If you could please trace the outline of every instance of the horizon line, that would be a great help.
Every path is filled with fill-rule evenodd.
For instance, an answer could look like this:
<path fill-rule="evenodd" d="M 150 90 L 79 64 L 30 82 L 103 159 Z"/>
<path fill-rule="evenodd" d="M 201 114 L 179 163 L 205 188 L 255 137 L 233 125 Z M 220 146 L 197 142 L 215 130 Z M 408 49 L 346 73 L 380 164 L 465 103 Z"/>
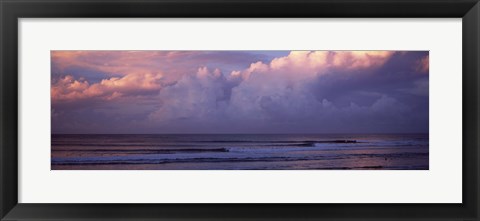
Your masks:
<path fill-rule="evenodd" d="M 353 134 L 357 135 L 382 134 L 429 134 L 429 132 L 412 132 L 390 133 L 376 133 L 372 132 L 374 133 L 51 133 L 51 135 L 338 135 Z"/>

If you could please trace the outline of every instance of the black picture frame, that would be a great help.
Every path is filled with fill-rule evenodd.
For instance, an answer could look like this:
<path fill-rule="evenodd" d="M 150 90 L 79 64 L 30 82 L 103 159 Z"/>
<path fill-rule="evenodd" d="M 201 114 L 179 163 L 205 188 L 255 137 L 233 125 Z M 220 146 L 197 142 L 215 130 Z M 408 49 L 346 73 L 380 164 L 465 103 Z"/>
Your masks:
<path fill-rule="evenodd" d="M 90 0 L 0 0 L 1 29 L 0 90 L 0 142 L 1 165 L 0 174 L 0 220 L 178 220 L 274 220 L 368 220 L 372 219 L 389 220 L 479 220 L 479 109 L 479 101 L 480 5 L 477 0 L 255 0 L 141 0 L 96 1 Z M 292 18 L 297 17 L 360 17 L 383 18 L 399 17 L 412 18 L 434 18 L 453 17 L 462 18 L 463 64 L 463 108 L 463 195 L 463 203 L 459 204 L 119 204 L 30 204 L 18 203 L 18 71 L 18 18 L 53 18 L 63 18 L 86 17 L 90 18 L 177 17 L 210 17 L 214 18 L 243 17 L 275 18 L 280 17 Z"/>

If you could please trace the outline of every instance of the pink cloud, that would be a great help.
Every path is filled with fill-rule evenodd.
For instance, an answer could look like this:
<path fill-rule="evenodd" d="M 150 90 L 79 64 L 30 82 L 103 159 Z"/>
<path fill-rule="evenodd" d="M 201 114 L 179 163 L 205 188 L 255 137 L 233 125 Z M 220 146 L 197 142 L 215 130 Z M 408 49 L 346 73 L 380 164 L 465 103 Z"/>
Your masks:
<path fill-rule="evenodd" d="M 330 122 L 337 121 L 342 125 L 349 125 L 376 122 L 406 122 L 403 118 L 410 109 L 410 105 L 397 91 L 405 94 L 425 97 L 428 93 L 428 77 L 412 74 L 412 67 L 428 68 L 428 56 L 422 58 L 416 66 L 417 53 L 410 56 L 391 56 L 397 52 L 381 51 L 292 51 L 288 55 L 265 59 L 253 59 L 236 66 L 231 66 L 212 62 L 209 57 L 195 57 L 195 52 L 143 52 L 137 51 L 97 52 L 52 52 L 52 62 L 66 62 L 65 67 L 75 66 L 92 69 L 107 73 L 99 78 L 92 77 L 95 81 L 85 79 L 79 76 L 91 76 L 97 72 L 85 75 L 89 70 L 82 69 L 74 74 L 64 75 L 69 72 L 60 72 L 63 76 L 52 81 L 51 90 L 53 104 L 51 116 L 60 114 L 63 106 L 55 104 L 80 101 L 63 105 L 70 109 L 88 107 L 91 103 L 95 104 L 95 114 L 102 113 L 106 116 L 125 117 L 131 126 L 135 122 L 141 127 L 176 128 L 180 131 L 184 127 L 201 125 L 206 128 L 225 127 L 244 125 L 246 129 L 252 125 L 256 127 L 266 126 L 289 128 L 298 122 L 315 127 L 338 125 Z M 399 77 L 406 77 L 399 85 L 392 84 L 397 93 L 391 94 L 389 88 L 374 88 L 381 82 L 398 82 Z M 400 58 L 402 62 L 408 61 L 409 65 L 391 65 Z M 202 52 L 210 56 L 220 56 L 209 52 Z M 383 74 L 391 69 L 393 74 Z M 227 74 L 222 74 L 222 70 L 228 70 Z M 360 93 L 373 93 L 368 96 Z M 392 62 L 384 66 L 391 58 Z"/>
<path fill-rule="evenodd" d="M 371 68 L 378 67 L 384 64 L 395 52 L 389 51 L 338 51 L 334 52 L 333 61 L 333 66 L 348 69 L 356 69 Z"/>
<path fill-rule="evenodd" d="M 146 74 L 132 74 L 121 77 L 114 77 L 102 80 L 101 82 L 92 84 L 85 80 L 77 79 L 69 75 L 61 78 L 52 84 L 51 89 L 51 97 L 53 102 L 72 101 L 83 99 L 94 98 L 109 100 L 125 96 L 140 95 L 147 93 L 158 92 L 162 87 L 161 79 L 163 78 L 161 74 L 144 73 Z"/>
<path fill-rule="evenodd" d="M 237 76 L 241 75 L 247 80 L 253 72 L 262 73 L 270 73 L 273 75 L 278 75 L 281 73 L 287 73 L 290 75 L 294 75 L 298 78 L 312 77 L 326 73 L 327 73 L 332 69 L 345 69 L 350 71 L 364 69 L 376 68 L 381 66 L 396 52 L 390 51 L 293 51 L 287 56 L 281 57 L 273 59 L 270 63 L 266 64 L 261 62 L 252 63 L 248 69 L 241 71 L 233 71 L 230 76 Z"/>
<path fill-rule="evenodd" d="M 214 98 L 223 96 L 223 82 L 236 82 L 240 85 L 232 89 L 232 99 L 233 103 L 250 99 L 261 96 L 275 96 L 275 94 L 290 94 L 294 87 L 298 95 L 305 94 L 301 89 L 310 79 L 328 72 L 332 69 L 341 69 L 352 70 L 374 68 L 382 66 L 394 52 L 381 51 L 293 51 L 287 56 L 276 58 L 269 63 L 257 62 L 251 63 L 249 67 L 241 71 L 234 71 L 225 79 L 219 69 L 210 70 L 206 67 L 199 67 L 194 75 L 184 74 L 176 82 L 174 88 L 185 87 L 181 90 L 190 91 L 200 95 L 209 87 L 217 87 L 212 95 Z M 128 96 L 160 92 L 164 80 L 164 74 L 152 71 L 152 59 L 178 59 L 192 54 L 188 52 L 126 51 L 115 52 L 111 51 L 52 51 L 52 59 L 65 66 L 78 65 L 84 67 L 86 66 L 110 73 L 122 72 L 125 76 L 108 78 L 92 84 L 85 80 L 76 79 L 68 74 L 51 85 L 52 101 L 69 101 L 80 99 L 96 98 L 108 100 Z M 161 93 L 170 95 L 162 97 L 164 103 L 168 103 L 168 99 L 179 99 L 175 93 L 170 93 L 166 90 Z M 189 93 L 187 98 L 196 97 Z M 193 102 L 185 101 L 183 103 L 188 104 Z M 254 95 L 247 91 L 255 91 Z M 315 98 L 307 98 L 311 100 Z"/>
<path fill-rule="evenodd" d="M 85 98 L 84 92 L 90 85 L 87 81 L 83 80 L 77 80 L 72 77 L 73 76 L 68 75 L 60 79 L 54 84 L 52 84 L 51 89 L 51 96 L 52 100 L 56 101 L 59 100 L 73 100 Z"/>
<path fill-rule="evenodd" d="M 165 75 L 159 71 L 159 64 L 165 60 L 185 58 L 198 52 L 133 51 L 51 51 L 52 62 L 57 63 L 59 67 L 78 66 L 90 68 L 108 73 L 122 73 L 123 77 L 110 77 L 93 84 L 84 79 L 76 79 L 72 76 L 68 75 L 52 83 L 51 92 L 53 101 L 71 101 L 77 99 L 97 98 L 102 99 L 115 99 L 121 97 L 155 92 L 159 92 L 166 80 Z M 331 69 L 345 69 L 350 70 L 375 68 L 384 64 L 394 52 L 383 51 L 293 51 L 287 56 L 276 58 L 269 63 L 257 62 L 251 63 L 249 67 L 241 71 L 234 71 L 224 80 L 232 82 L 245 81 L 241 86 L 248 87 L 255 87 L 267 94 L 275 93 L 286 88 L 301 87 L 302 82 L 306 82 L 318 75 L 326 73 Z M 199 67 L 195 74 L 198 79 L 204 82 L 224 78 L 219 69 L 209 70 L 205 67 Z M 189 77 L 187 70 L 182 72 L 186 72 L 176 77 L 177 85 L 185 74 Z M 251 80 L 252 74 L 256 76 Z M 174 68 L 182 65 L 174 65 Z"/>
<path fill-rule="evenodd" d="M 195 54 L 199 52 L 177 51 L 51 51 L 52 67 L 63 73 L 68 73 L 69 68 L 79 67 L 85 70 L 92 70 L 103 73 L 107 75 L 121 76 L 132 75 L 143 75 L 147 73 L 155 74 L 160 73 L 168 73 L 168 75 L 163 74 L 163 77 L 170 82 L 178 80 L 184 74 L 195 70 L 197 64 L 193 61 L 188 60 L 187 57 Z"/>
<path fill-rule="evenodd" d="M 290 118 L 314 115 L 316 110 L 322 110 L 327 102 L 319 103 L 309 87 L 309 83 L 321 75 L 328 73 L 333 69 L 344 69 L 346 74 L 356 70 L 377 68 L 383 65 L 395 52 L 359 51 L 352 52 L 342 51 L 293 51 L 287 56 L 276 58 L 269 63 L 257 62 L 251 63 L 249 67 L 243 70 L 233 71 L 225 78 L 218 69 L 212 71 L 205 67 L 200 67 L 195 74 L 185 75 L 175 85 L 162 89 L 159 98 L 162 104 L 160 109 L 151 114 L 149 119 L 162 121 L 166 119 L 191 118 L 193 117 L 204 118 L 207 114 L 217 117 L 224 114 L 231 115 L 227 118 L 255 118 L 259 119 L 277 114 L 281 116 Z M 227 90 L 231 91 L 228 103 L 221 102 Z M 227 84 L 234 85 L 226 88 Z M 335 74 L 345 73 L 341 71 Z M 288 110 L 281 113 L 280 110 Z"/>

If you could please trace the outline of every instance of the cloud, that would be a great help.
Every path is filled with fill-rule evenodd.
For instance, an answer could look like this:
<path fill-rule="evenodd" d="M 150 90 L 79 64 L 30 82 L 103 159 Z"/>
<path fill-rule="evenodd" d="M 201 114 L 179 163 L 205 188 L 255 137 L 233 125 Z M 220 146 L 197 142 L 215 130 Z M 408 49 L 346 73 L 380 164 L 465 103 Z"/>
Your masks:
<path fill-rule="evenodd" d="M 107 53 L 109 67 L 103 69 L 101 57 L 75 53 L 55 54 L 63 59 L 69 59 L 78 66 L 83 66 L 87 69 L 95 68 L 109 73 L 122 72 L 121 76 L 110 76 L 96 82 L 70 75 L 66 75 L 52 81 L 52 99 L 56 116 L 62 112 L 59 103 L 98 100 L 105 101 L 105 105 L 114 101 L 119 102 L 117 106 L 102 109 L 101 103 L 94 112 L 89 112 L 94 119 L 101 116 L 106 125 L 118 124 L 115 128 L 124 133 L 136 132 L 141 133 L 217 133 L 221 132 L 234 133 L 287 133 L 292 131 L 301 133 L 390 132 L 428 131 L 428 107 L 421 106 L 428 97 L 428 78 L 407 72 L 413 66 L 422 63 L 426 58 L 428 66 L 428 54 L 418 63 L 417 57 L 426 53 L 397 53 L 390 51 L 293 51 L 286 55 L 274 58 L 267 62 L 254 59 L 258 55 L 224 54 L 226 62 L 221 62 L 221 52 L 208 53 L 203 55 L 199 52 L 149 53 Z M 137 111 L 131 109 L 127 112 L 112 110 L 138 105 L 141 101 L 143 106 Z M 242 60 L 243 69 L 230 69 L 241 65 L 231 65 L 235 59 Z M 412 117 L 415 112 L 427 112 L 427 118 Z M 125 130 L 121 131 L 122 125 L 130 125 Z M 69 69 L 69 65 L 65 65 L 65 70 Z"/>
<path fill-rule="evenodd" d="M 158 92 L 162 87 L 162 74 L 158 73 L 146 73 L 142 74 L 131 74 L 120 77 L 113 77 L 105 79 L 98 83 L 90 84 L 87 80 L 81 79 L 76 79 L 70 75 L 65 76 L 52 83 L 51 88 L 51 98 L 53 103 L 60 102 L 72 102 L 85 99 L 94 98 L 105 100 L 110 100 L 125 96 L 134 96 Z"/>
<path fill-rule="evenodd" d="M 273 59 L 271 62 L 266 64 L 261 62 L 252 63 L 249 68 L 241 72 L 233 72 L 232 75 L 237 75 L 241 74 L 244 78 L 248 78 L 252 72 L 262 73 L 269 72 L 275 72 L 276 75 L 289 75 L 296 78 L 313 77 L 327 73 L 333 69 L 353 71 L 361 69 L 369 69 L 376 68 L 384 64 L 395 52 L 391 51 L 292 51 L 289 55 Z"/>
<path fill-rule="evenodd" d="M 211 71 L 204 67 L 198 69 L 196 74 L 186 75 L 174 85 L 164 89 L 160 92 L 161 108 L 149 116 L 149 120 L 167 122 L 175 121 L 175 125 L 181 128 L 183 124 L 185 129 L 192 127 L 191 122 L 201 122 L 219 126 L 219 121 L 228 123 L 237 127 L 246 129 L 251 127 L 264 128 L 277 127 L 278 130 L 287 130 L 291 127 L 298 131 L 300 125 L 328 129 L 327 125 L 333 125 L 337 120 L 347 124 L 362 119 L 369 119 L 372 125 L 376 118 L 383 118 L 387 116 L 397 119 L 400 111 L 407 109 L 405 105 L 393 98 L 383 94 L 377 95 L 377 99 L 367 106 L 361 106 L 353 102 L 349 106 L 341 108 L 336 106 L 327 99 L 318 97 L 315 82 L 325 74 L 338 75 L 347 75 L 361 69 L 367 69 L 372 70 L 379 67 L 387 61 L 393 53 L 364 52 L 360 53 L 344 52 L 318 52 L 299 51 L 291 53 L 287 56 L 274 59 L 269 63 L 257 62 L 253 63 L 246 69 L 239 71 L 233 71 L 226 77 L 217 70 Z M 342 72 L 330 73 L 341 68 Z"/>
<path fill-rule="evenodd" d="M 254 52 L 226 51 L 122 51 L 51 51 L 52 76 L 63 76 L 67 74 L 77 77 L 88 75 L 92 78 L 96 76 L 104 78 L 136 74 L 142 74 L 150 72 L 159 72 L 164 73 L 164 79 L 174 83 L 185 74 L 195 72 L 199 66 L 207 66 L 212 68 L 233 69 L 243 68 L 253 62 L 266 59 L 266 57 Z"/>
<path fill-rule="evenodd" d="M 243 75 L 244 81 L 236 87 L 232 89 L 232 98 L 231 105 L 240 112 L 246 112 L 255 111 L 262 114 L 262 110 L 270 109 L 268 116 L 274 116 L 276 112 L 280 116 L 287 115 L 291 117 L 295 115 L 307 116 L 305 112 L 313 112 L 323 105 L 319 104 L 324 98 L 317 96 L 318 92 L 316 82 L 323 79 L 324 75 L 334 75 L 335 78 L 343 78 L 337 75 L 347 75 L 361 69 L 375 69 L 385 62 L 394 52 L 366 52 L 304 51 L 294 51 L 287 56 L 274 59 L 268 64 L 258 62 L 253 64 L 247 69 L 241 72 L 232 72 L 231 76 Z M 280 114 L 281 110 L 290 112 Z"/>
<path fill-rule="evenodd" d="M 340 52 L 334 52 L 333 61 L 334 66 L 348 69 L 371 68 L 378 67 L 384 64 L 394 53 L 393 51 L 357 51 L 347 52 L 344 51 Z"/>

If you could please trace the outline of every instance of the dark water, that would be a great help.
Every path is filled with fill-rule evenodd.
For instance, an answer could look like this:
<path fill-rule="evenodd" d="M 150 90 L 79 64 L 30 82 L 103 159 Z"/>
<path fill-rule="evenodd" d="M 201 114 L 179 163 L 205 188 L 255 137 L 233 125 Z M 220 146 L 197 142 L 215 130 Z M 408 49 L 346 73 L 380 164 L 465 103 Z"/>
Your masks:
<path fill-rule="evenodd" d="M 52 135 L 51 164 L 53 170 L 140 170 L 144 169 L 153 170 L 311 170 L 334 169 L 341 170 L 345 169 L 362 170 L 370 169 L 393 170 L 429 170 L 429 141 L 428 134 L 370 134 L 354 135 L 350 134 L 334 135 L 288 134 L 270 135 L 229 135 L 219 134 L 217 135 Z"/>

